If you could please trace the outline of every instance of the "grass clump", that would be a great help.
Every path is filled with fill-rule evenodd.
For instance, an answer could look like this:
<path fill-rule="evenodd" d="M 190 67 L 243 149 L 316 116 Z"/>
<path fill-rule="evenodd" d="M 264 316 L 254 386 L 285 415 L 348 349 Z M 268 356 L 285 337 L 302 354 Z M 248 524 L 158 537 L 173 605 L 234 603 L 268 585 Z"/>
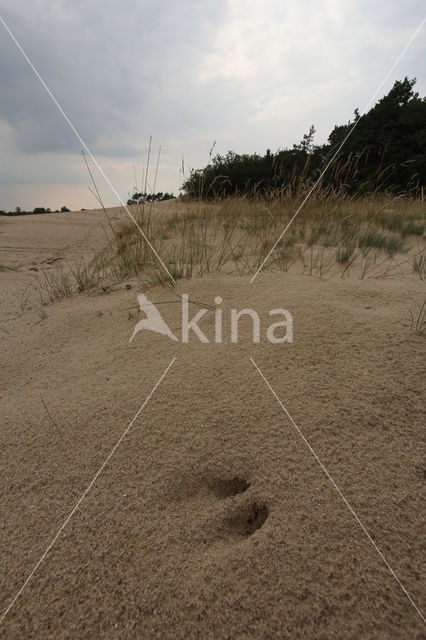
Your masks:
<path fill-rule="evenodd" d="M 83 259 L 74 265 L 63 264 L 62 262 L 55 263 L 55 266 L 50 270 L 43 269 L 42 276 L 37 278 L 40 290 L 44 293 L 44 297 L 50 302 L 65 297 L 69 297 L 76 293 L 81 293 L 92 290 L 99 285 L 102 279 L 102 271 L 97 261 L 87 265 Z"/>
<path fill-rule="evenodd" d="M 424 335 L 426 332 L 426 298 L 422 305 L 416 318 L 411 314 L 412 323 L 412 327 L 415 332 L 420 335 Z"/>
<path fill-rule="evenodd" d="M 401 234 L 404 239 L 408 235 L 415 235 L 422 236 L 424 232 L 424 225 L 414 221 L 411 220 L 404 222 L 401 228 Z"/>
<path fill-rule="evenodd" d="M 373 192 L 357 198 L 348 195 L 345 188 L 319 187 L 311 193 L 312 182 L 307 180 L 270 193 L 266 197 L 244 196 L 205 201 L 187 199 L 161 209 L 162 204 L 144 203 L 132 206 L 132 214 L 138 226 L 122 211 L 123 221 L 113 226 L 105 210 L 111 232 L 104 249 L 89 264 L 82 261 L 71 266 L 61 262 L 53 269 L 42 272 L 41 285 L 49 300 L 78 293 L 104 290 L 131 277 L 137 277 L 144 287 L 173 285 L 176 280 L 200 277 L 217 270 L 225 273 L 254 274 L 258 269 L 285 272 L 299 263 L 305 273 L 322 277 L 337 271 L 344 278 L 356 267 L 359 277 L 383 277 L 396 272 L 395 255 L 405 251 L 404 237 L 414 234 L 420 236 L 423 232 L 424 205 L 420 199 L 393 197 Z M 425 271 L 424 254 L 412 258 L 412 269 L 423 279 Z M 159 255 L 165 266 L 160 265 Z"/>
<path fill-rule="evenodd" d="M 412 257 L 411 263 L 413 268 L 413 272 L 417 273 L 422 281 L 426 277 L 426 257 L 424 252 L 420 252 Z"/>
<path fill-rule="evenodd" d="M 378 277 L 380 267 L 384 274 L 388 274 L 386 262 L 406 250 L 401 231 L 385 231 L 383 212 L 389 205 L 386 197 L 375 194 L 356 199 L 327 189 L 314 192 L 286 232 L 282 235 L 301 203 L 304 193 L 280 193 L 269 199 L 240 197 L 204 202 L 200 200 L 177 204 L 176 209 L 167 216 L 138 216 L 138 223 L 166 265 L 175 280 L 202 276 L 213 271 L 222 271 L 226 273 L 253 274 L 258 269 L 288 271 L 294 264 L 303 263 L 305 272 L 323 277 L 335 268 L 343 267 L 343 275 L 349 275 L 349 269 L 358 264 L 360 277 Z M 136 227 L 129 220 L 115 232 L 115 238 L 102 255 L 103 268 L 117 279 L 139 274 L 149 285 L 153 282 L 166 283 L 167 276 Z M 400 198 L 398 217 L 391 213 L 390 227 L 412 229 L 414 220 L 418 220 L 421 213 L 421 203 L 410 199 L 406 201 Z M 308 250 L 308 262 L 303 256 Z"/>
<path fill-rule="evenodd" d="M 42 279 L 38 279 L 41 290 L 45 292 L 49 300 L 52 301 L 59 298 L 71 296 L 75 290 L 71 273 L 63 268 L 62 262 L 55 263 L 55 267 L 51 270 L 43 270 L 42 273 L 43 274 Z"/>
<path fill-rule="evenodd" d="M 341 265 L 349 263 L 350 260 L 354 254 L 356 246 L 353 244 L 348 246 L 343 247 L 339 247 L 336 254 L 336 259 L 337 263 Z"/>
<path fill-rule="evenodd" d="M 369 248 L 384 249 L 389 256 L 392 256 L 403 249 L 403 241 L 400 235 L 394 234 L 385 234 L 380 229 L 374 228 L 369 228 L 359 234 L 358 243 L 360 249 Z"/>
<path fill-rule="evenodd" d="M 394 256 L 397 252 L 401 252 L 403 249 L 403 241 L 401 237 L 395 234 L 390 234 L 386 239 L 383 247 L 389 256 Z"/>
<path fill-rule="evenodd" d="M 368 247 L 383 248 L 386 243 L 386 238 L 385 234 L 378 229 L 370 228 L 360 234 L 358 238 L 358 244 L 360 248 Z"/>

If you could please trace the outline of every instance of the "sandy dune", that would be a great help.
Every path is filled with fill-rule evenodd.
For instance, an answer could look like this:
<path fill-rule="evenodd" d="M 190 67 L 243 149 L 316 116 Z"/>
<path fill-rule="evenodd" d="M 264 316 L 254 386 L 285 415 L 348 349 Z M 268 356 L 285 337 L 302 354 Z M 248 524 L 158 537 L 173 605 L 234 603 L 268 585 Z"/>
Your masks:
<path fill-rule="evenodd" d="M 255 367 L 254 360 L 419 609 L 425 611 L 421 529 L 424 485 L 423 414 L 424 338 L 410 330 L 410 314 L 421 307 L 425 287 L 416 274 L 378 280 L 321 279 L 294 272 L 261 275 L 251 286 L 248 278 L 215 274 L 199 280 L 180 281 L 174 290 L 156 288 L 147 293 L 180 340 L 181 316 L 179 293 L 212 306 L 216 295 L 223 298 L 223 343 L 214 344 L 214 315 L 211 310 L 199 323 L 211 341 L 204 345 L 193 335 L 188 345 L 144 330 L 128 343 L 138 318 L 136 281 L 129 281 L 107 293 L 75 296 L 45 307 L 46 318 L 35 307 L 22 311 L 19 304 L 26 286 L 33 284 L 46 259 L 91 256 L 104 242 L 100 211 L 0 220 L 0 263 L 19 270 L 0 272 L 2 302 L 1 433 L 1 612 L 9 605 L 174 357 L 166 374 L 3 621 L 0 631 L 8 638 L 424 638 L 424 622 Z M 265 338 L 270 308 L 290 309 L 294 319 L 294 344 L 270 344 Z M 230 343 L 230 309 L 255 308 L 261 320 L 261 343 L 253 346 L 249 321 L 241 322 L 239 344 Z"/>

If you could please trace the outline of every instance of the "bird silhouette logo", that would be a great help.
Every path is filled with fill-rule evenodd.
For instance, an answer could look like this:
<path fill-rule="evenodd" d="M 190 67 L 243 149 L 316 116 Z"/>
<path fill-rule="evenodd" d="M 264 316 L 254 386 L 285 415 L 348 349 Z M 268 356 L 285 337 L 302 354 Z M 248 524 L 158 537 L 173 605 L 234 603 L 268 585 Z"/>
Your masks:
<path fill-rule="evenodd" d="M 138 322 L 135 327 L 129 342 L 131 342 L 137 333 L 141 330 L 146 330 L 153 331 L 162 335 L 166 335 L 173 340 L 177 341 L 178 339 L 172 332 L 167 324 L 163 319 L 157 308 L 155 306 L 144 294 L 141 293 L 137 295 L 140 309 L 147 317 Z"/>

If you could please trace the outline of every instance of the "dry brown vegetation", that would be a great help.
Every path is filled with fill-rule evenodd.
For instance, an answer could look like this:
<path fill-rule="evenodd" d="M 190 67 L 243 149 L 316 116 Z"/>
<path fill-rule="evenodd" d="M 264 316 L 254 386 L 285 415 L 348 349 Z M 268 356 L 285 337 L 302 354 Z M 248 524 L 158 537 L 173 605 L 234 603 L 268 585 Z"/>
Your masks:
<path fill-rule="evenodd" d="M 301 189 L 295 194 L 288 192 L 270 199 L 235 198 L 212 202 L 177 202 L 166 209 L 164 215 L 154 215 L 150 205 L 132 206 L 132 213 L 141 229 L 165 264 L 169 273 L 161 265 L 148 243 L 130 218 L 111 229 L 110 239 L 105 248 L 90 263 L 80 262 L 65 269 L 62 264 L 39 280 L 49 299 L 111 285 L 137 275 L 144 287 L 174 284 L 169 275 L 175 280 L 199 277 L 214 271 L 238 274 L 254 274 L 260 268 L 264 271 L 287 271 L 292 268 L 315 276 L 336 275 L 340 277 L 379 278 L 415 271 L 422 280 L 425 276 L 425 250 L 424 246 L 425 210 L 422 200 L 401 197 L 391 198 L 376 194 L 354 199 L 339 193 L 317 190 L 291 221 L 305 199 L 305 192 Z"/>

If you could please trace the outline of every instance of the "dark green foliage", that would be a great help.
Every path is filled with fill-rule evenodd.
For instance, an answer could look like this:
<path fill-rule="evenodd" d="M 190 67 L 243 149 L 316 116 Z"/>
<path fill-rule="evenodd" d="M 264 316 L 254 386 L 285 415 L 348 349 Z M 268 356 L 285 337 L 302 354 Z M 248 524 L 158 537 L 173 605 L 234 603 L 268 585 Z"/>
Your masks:
<path fill-rule="evenodd" d="M 321 163 L 318 157 L 308 154 L 303 150 L 295 148 L 291 150 L 285 150 L 272 154 L 269 149 L 264 156 L 244 154 L 240 155 L 230 151 L 224 156 L 216 155 L 205 169 L 192 171 L 190 176 L 182 188 L 192 196 L 202 198 L 212 198 L 217 196 L 258 195 L 273 195 L 285 185 L 291 183 L 294 188 L 320 167 Z"/>
<path fill-rule="evenodd" d="M 51 209 L 43 207 L 35 207 L 32 211 L 28 211 L 22 210 L 19 206 L 13 211 L 8 211 L 0 210 L 0 216 L 18 216 L 29 215 L 46 214 L 51 213 Z M 61 212 L 68 212 L 71 210 L 64 206 L 61 208 Z M 53 212 L 57 213 L 60 211 L 57 209 Z"/>
<path fill-rule="evenodd" d="M 341 159 L 348 159 L 351 155 L 358 155 L 360 159 L 356 176 L 351 181 L 351 190 L 359 192 L 390 189 L 410 192 L 420 185 L 426 185 L 426 98 L 421 99 L 413 90 L 416 80 L 406 78 L 402 81 L 396 81 L 392 89 L 366 114 L 360 117 L 356 111 L 354 121 L 357 125 L 342 147 Z M 330 135 L 328 141 L 331 149 L 338 148 L 349 132 L 354 123 L 350 122 L 346 125 L 336 126 Z"/>
<path fill-rule="evenodd" d="M 421 99 L 413 90 L 416 80 L 406 78 L 402 81 L 396 81 L 392 89 L 369 112 L 362 116 L 355 110 L 354 121 L 344 125 L 335 126 L 328 139 L 327 145 L 314 146 L 313 141 L 315 130 L 313 125 L 299 144 L 274 154 L 268 149 L 264 156 L 257 154 L 240 154 L 230 151 L 224 156 L 216 155 L 204 169 L 193 170 L 181 188 L 189 195 L 199 198 L 209 198 L 240 195 L 274 197 L 281 192 L 296 193 L 300 184 L 310 182 L 314 183 L 331 158 L 338 152 L 338 157 L 322 179 L 322 186 L 356 195 L 369 192 L 378 191 L 416 195 L 422 186 L 426 186 L 426 98 Z"/>
<path fill-rule="evenodd" d="M 135 192 L 127 201 L 127 205 L 132 205 L 145 202 L 163 201 L 175 198 L 174 197 L 173 193 L 169 194 L 168 192 L 162 193 L 164 192 L 159 192 L 155 194 L 151 194 Z"/>

